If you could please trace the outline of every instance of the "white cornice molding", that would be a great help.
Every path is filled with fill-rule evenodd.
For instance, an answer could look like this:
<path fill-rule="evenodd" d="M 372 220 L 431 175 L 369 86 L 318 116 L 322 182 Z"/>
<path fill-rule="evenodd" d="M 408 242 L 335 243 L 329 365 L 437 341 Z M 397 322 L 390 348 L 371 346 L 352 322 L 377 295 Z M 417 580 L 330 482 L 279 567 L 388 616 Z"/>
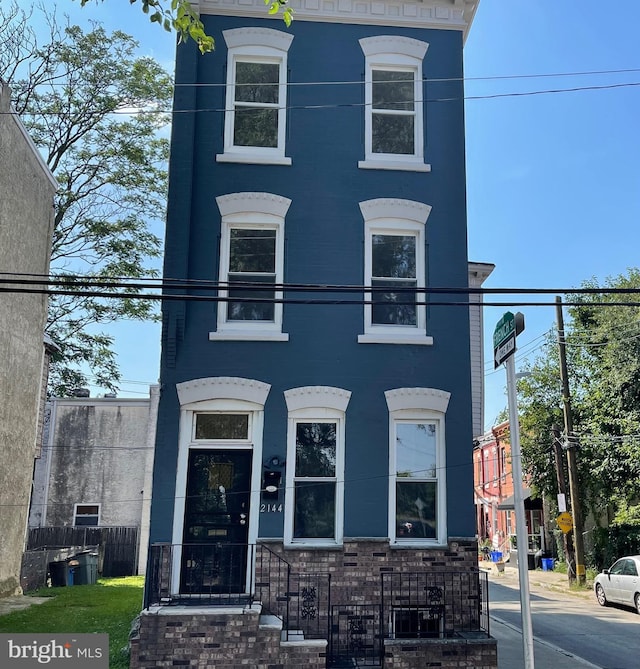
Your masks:
<path fill-rule="evenodd" d="M 184 406 L 197 402 L 219 399 L 242 400 L 264 406 L 271 387 L 269 384 L 256 380 L 237 377 L 207 377 L 176 384 L 180 405 Z"/>
<path fill-rule="evenodd" d="M 385 395 L 389 412 L 404 410 L 429 410 L 444 413 L 446 412 L 451 394 L 446 391 L 430 388 L 413 387 L 409 388 L 401 388 L 385 391 Z"/>
<path fill-rule="evenodd" d="M 333 387 L 323 386 L 307 386 L 290 389 L 284 392 L 287 408 L 289 412 L 310 408 L 328 408 L 343 412 L 345 413 L 351 396 L 351 391 Z"/>
<path fill-rule="evenodd" d="M 466 37 L 480 0 L 386 0 L 290 0 L 290 5 L 294 11 L 294 21 L 318 21 L 388 26 L 430 28 L 462 31 Z M 270 18 L 263 0 L 201 0 L 191 3 L 200 14 L 238 16 L 257 18 Z"/>

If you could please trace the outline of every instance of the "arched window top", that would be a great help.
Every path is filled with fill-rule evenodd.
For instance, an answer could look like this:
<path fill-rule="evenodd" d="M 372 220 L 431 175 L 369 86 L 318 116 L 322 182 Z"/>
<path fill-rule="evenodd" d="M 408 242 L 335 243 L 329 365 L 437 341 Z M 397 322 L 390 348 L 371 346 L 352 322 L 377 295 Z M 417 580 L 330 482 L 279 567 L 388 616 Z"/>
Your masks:
<path fill-rule="evenodd" d="M 192 403 L 220 399 L 236 400 L 250 402 L 264 407 L 271 385 L 257 380 L 237 377 L 207 377 L 176 384 L 179 399 L 181 407 Z"/>
<path fill-rule="evenodd" d="M 325 408 L 332 409 L 345 413 L 351 396 L 351 391 L 333 387 L 325 386 L 307 386 L 290 389 L 284 392 L 287 408 L 289 412 L 311 408 Z"/>
<path fill-rule="evenodd" d="M 425 225 L 432 208 L 431 206 L 420 202 L 405 199 L 387 198 L 378 198 L 360 202 L 360 207 L 365 223 L 368 223 L 377 219 L 396 219 L 405 220 L 420 224 Z"/>
<path fill-rule="evenodd" d="M 412 388 L 400 388 L 386 391 L 385 395 L 389 412 L 393 412 L 403 410 L 426 410 L 433 411 L 444 414 L 447 410 L 450 397 L 450 393 L 446 391 L 430 388 L 414 387 Z"/>
<path fill-rule="evenodd" d="M 274 49 L 287 53 L 293 39 L 293 35 L 282 31 L 272 29 L 253 27 L 244 27 L 235 29 L 223 30 L 223 36 L 228 48 L 261 47 Z"/>
<path fill-rule="evenodd" d="M 364 54 L 368 58 L 374 57 L 380 55 L 398 54 L 421 61 L 424 57 L 428 48 L 429 44 L 425 42 L 411 38 L 394 35 L 382 35 L 360 39 L 359 42 Z"/>
<path fill-rule="evenodd" d="M 239 192 L 218 196 L 216 199 L 221 215 L 225 217 L 236 214 L 245 213 L 259 213 L 272 215 L 281 218 L 285 217 L 291 203 L 290 199 L 275 194 L 263 192 Z"/>

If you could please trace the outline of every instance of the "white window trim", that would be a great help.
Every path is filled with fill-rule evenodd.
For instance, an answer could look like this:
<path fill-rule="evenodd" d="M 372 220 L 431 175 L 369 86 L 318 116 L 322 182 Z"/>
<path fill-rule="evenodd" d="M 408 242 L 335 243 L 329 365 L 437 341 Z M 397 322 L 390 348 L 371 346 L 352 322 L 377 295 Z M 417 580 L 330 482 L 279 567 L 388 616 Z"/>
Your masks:
<path fill-rule="evenodd" d="M 427 172 L 431 172 L 431 165 L 424 162 L 424 151 L 425 137 L 424 128 L 423 79 L 422 63 L 428 48 L 428 43 L 410 38 L 392 35 L 384 35 L 360 39 L 359 42 L 365 57 L 365 159 L 357 164 L 359 168 Z M 373 153 L 372 148 L 372 138 L 373 110 L 372 105 L 373 71 L 378 69 L 409 71 L 414 73 L 415 108 L 414 139 L 414 151 L 413 155 Z"/>
<path fill-rule="evenodd" d="M 74 504 L 73 527 L 100 527 L 101 510 L 101 504 L 97 502 L 83 502 Z M 76 526 L 76 520 L 78 516 L 77 509 L 82 506 L 94 506 L 98 508 L 97 514 L 82 514 L 81 517 L 84 517 L 97 515 L 97 521 L 95 525 L 84 525 Z"/>
<path fill-rule="evenodd" d="M 446 479 L 446 454 L 445 415 L 450 397 L 450 392 L 429 388 L 400 388 L 385 392 L 389 416 L 389 496 L 388 529 L 391 546 L 404 547 L 408 546 L 427 547 L 446 546 L 448 537 L 446 505 L 447 484 Z M 396 534 L 396 489 L 395 462 L 396 450 L 395 427 L 398 422 L 419 422 L 422 421 L 435 422 L 437 426 L 436 458 L 437 476 L 437 535 L 435 539 L 397 539 Z"/>
<path fill-rule="evenodd" d="M 288 411 L 287 456 L 284 528 L 284 545 L 288 547 L 313 546 L 342 546 L 344 534 L 344 473 L 345 451 L 345 414 L 352 392 L 343 389 L 324 386 L 307 386 L 288 390 L 284 393 Z M 293 539 L 296 444 L 296 425 L 300 422 L 336 422 L 336 464 L 335 479 L 336 483 L 335 522 L 335 535 L 333 539 Z"/>
<path fill-rule="evenodd" d="M 294 35 L 273 29 L 249 27 L 228 30 L 224 30 L 223 34 L 228 50 L 224 134 L 224 153 L 216 155 L 216 161 L 224 162 L 250 163 L 280 165 L 291 165 L 291 158 L 285 156 L 287 109 L 287 54 Z M 236 146 L 233 143 L 235 108 L 235 86 L 236 64 L 240 61 L 275 63 L 279 64 L 278 133 L 277 147 L 258 147 Z"/>
<path fill-rule="evenodd" d="M 253 452 L 248 537 L 248 544 L 255 544 L 258 534 L 263 442 L 264 406 L 271 386 L 257 380 L 234 377 L 210 377 L 176 384 L 180 405 L 179 444 L 177 464 L 172 540 L 176 547 L 174 551 L 171 583 L 172 593 L 178 593 L 180 586 L 181 550 L 183 535 L 188 463 L 190 450 L 210 450 L 218 448 L 225 450 L 248 450 Z M 249 413 L 249 440 L 194 440 L 195 414 L 208 412 Z M 246 583 L 248 587 L 253 566 L 248 559 Z"/>
<path fill-rule="evenodd" d="M 372 282 L 372 239 L 374 234 L 411 234 L 416 236 L 416 275 L 417 286 L 416 299 L 420 302 L 425 302 L 425 293 L 419 290 L 425 288 L 426 276 L 426 223 L 431 211 L 431 206 L 416 201 L 388 198 L 379 198 L 359 203 L 364 220 L 365 249 L 364 268 L 364 285 L 370 287 Z M 372 323 L 372 305 L 364 304 L 364 333 L 358 336 L 358 343 L 367 344 L 375 343 L 407 345 L 433 345 L 433 337 L 426 335 L 426 305 L 417 305 L 417 320 L 416 326 L 399 326 Z M 367 302 L 371 300 L 372 293 L 366 293 Z"/>
<path fill-rule="evenodd" d="M 282 284 L 284 279 L 284 233 L 285 217 L 292 200 L 274 194 L 258 192 L 243 192 L 220 196 L 216 199 L 221 215 L 220 253 L 219 264 L 219 281 L 226 284 L 229 263 L 230 243 L 230 228 L 270 229 L 276 231 L 276 284 Z M 209 340 L 270 341 L 288 341 L 290 335 L 282 332 L 283 306 L 281 302 L 274 304 L 274 321 L 227 321 L 227 301 L 219 301 L 217 309 L 217 330 L 209 333 Z M 223 288 L 218 290 L 219 297 L 227 297 L 229 292 Z M 282 290 L 275 290 L 275 298 L 281 300 L 283 296 Z"/>

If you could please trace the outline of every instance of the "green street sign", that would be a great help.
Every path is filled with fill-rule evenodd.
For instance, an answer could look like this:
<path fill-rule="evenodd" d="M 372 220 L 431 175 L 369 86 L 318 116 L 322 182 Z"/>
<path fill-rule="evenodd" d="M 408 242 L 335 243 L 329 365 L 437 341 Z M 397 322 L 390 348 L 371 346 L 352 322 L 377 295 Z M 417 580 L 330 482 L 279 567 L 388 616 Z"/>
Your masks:
<path fill-rule="evenodd" d="M 494 330 L 493 339 L 493 344 L 494 350 L 506 341 L 510 337 L 515 334 L 515 315 L 511 312 L 506 312 L 497 324 Z"/>
<path fill-rule="evenodd" d="M 519 312 L 514 315 L 512 312 L 506 312 L 497 324 L 493 336 L 494 360 L 494 368 L 498 368 L 500 364 L 514 354 L 516 349 L 516 336 L 524 330 L 524 318 L 523 314 Z"/>

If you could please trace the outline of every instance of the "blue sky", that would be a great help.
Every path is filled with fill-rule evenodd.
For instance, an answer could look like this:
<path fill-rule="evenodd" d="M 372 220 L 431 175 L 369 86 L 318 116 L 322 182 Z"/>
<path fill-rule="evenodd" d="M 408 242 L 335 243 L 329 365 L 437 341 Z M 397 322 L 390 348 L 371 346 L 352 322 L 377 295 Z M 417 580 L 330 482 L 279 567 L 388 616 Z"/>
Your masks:
<path fill-rule="evenodd" d="M 640 25 L 640 1 L 629 0 L 607 3 L 593 0 L 481 0 L 465 49 L 469 259 L 497 265 L 486 287 L 551 288 L 578 287 L 585 279 L 618 275 L 639 264 L 640 178 L 640 84 L 640 71 L 638 32 Z M 490 427 L 506 402 L 504 368 L 493 371 L 491 334 L 505 310 L 524 312 L 527 330 L 518 338 L 517 366 L 536 354 L 543 334 L 555 325 L 555 307 L 514 307 L 485 307 L 486 428 Z M 73 22 L 85 23 L 91 18 L 101 21 L 107 29 L 123 29 L 140 41 L 142 53 L 153 56 L 169 69 L 173 69 L 174 38 L 146 20 L 139 6 L 113 0 L 79 9 L 79 1 L 59 0 L 58 11 L 70 14 Z M 109 329 L 116 337 L 123 378 L 121 396 L 146 394 L 146 385 L 157 380 L 159 365 L 159 325 L 123 324 Z M 538 91 L 607 86 L 596 90 L 518 95 Z M 582 73 L 635 69 L 634 73 L 578 74 Z M 553 294 L 543 299 L 553 304 Z M 104 391 L 92 387 L 92 394 Z"/>

